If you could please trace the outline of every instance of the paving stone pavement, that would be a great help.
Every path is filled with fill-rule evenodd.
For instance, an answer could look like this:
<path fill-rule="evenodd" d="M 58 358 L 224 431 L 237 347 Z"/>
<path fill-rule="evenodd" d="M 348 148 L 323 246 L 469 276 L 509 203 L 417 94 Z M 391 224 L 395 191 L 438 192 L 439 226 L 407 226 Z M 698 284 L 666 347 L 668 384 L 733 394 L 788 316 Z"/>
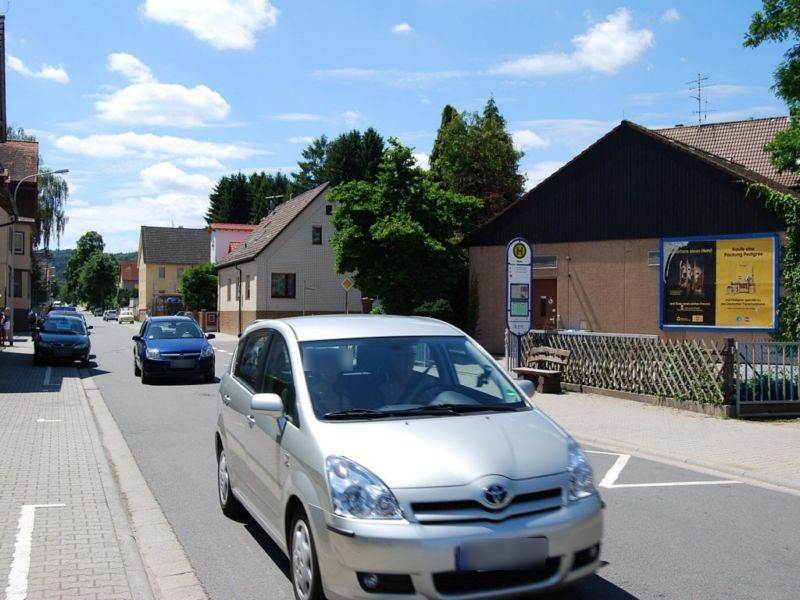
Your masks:
<path fill-rule="evenodd" d="M 115 466 L 106 455 L 105 438 L 119 431 L 109 432 L 108 417 L 102 436 L 90 404 L 87 387 L 74 366 L 44 367 L 32 365 L 32 340 L 17 335 L 14 346 L 0 349 L 0 586 L 6 600 L 115 599 L 205 598 L 193 573 L 178 586 L 173 573 L 159 573 L 143 558 L 137 543 L 156 533 L 164 537 L 164 517 L 150 496 L 160 516 L 158 530 L 147 525 L 135 530 L 129 509 L 120 490 Z M 185 559 L 173 533 L 173 544 Z"/>
<path fill-rule="evenodd" d="M 755 483 L 772 486 L 800 493 L 800 419 L 758 421 L 721 418 L 597 394 L 573 392 L 559 394 L 536 394 L 535 403 L 581 442 L 681 465 L 701 468 Z"/>

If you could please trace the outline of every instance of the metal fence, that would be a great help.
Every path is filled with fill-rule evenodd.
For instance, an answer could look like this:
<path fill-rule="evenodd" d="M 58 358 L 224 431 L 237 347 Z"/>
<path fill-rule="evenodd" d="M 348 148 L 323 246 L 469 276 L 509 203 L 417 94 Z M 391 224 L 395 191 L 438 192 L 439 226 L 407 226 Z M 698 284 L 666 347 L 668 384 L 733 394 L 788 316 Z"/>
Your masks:
<path fill-rule="evenodd" d="M 736 384 L 736 398 L 737 414 L 753 415 L 770 414 L 774 416 L 785 415 L 800 415 L 800 344 L 793 342 L 738 343 L 735 355 L 734 377 Z"/>

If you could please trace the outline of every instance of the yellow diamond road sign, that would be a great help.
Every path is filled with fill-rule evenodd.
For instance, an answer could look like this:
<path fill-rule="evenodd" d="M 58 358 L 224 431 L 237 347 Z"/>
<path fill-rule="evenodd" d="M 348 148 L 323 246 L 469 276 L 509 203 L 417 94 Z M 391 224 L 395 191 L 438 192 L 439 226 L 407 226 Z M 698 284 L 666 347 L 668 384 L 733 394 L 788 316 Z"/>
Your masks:
<path fill-rule="evenodd" d="M 346 277 L 341 283 L 342 287 L 347 291 L 354 285 L 354 281 L 349 277 Z"/>

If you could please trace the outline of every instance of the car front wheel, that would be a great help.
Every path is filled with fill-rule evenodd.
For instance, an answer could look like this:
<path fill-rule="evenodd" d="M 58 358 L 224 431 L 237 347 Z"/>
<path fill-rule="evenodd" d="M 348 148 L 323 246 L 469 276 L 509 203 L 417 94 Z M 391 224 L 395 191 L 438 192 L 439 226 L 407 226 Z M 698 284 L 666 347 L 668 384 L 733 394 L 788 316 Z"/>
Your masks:
<path fill-rule="evenodd" d="M 323 600 L 322 585 L 312 533 L 305 514 L 301 509 L 296 512 L 292 521 L 290 536 L 290 555 L 291 571 L 294 593 L 296 600 Z"/>

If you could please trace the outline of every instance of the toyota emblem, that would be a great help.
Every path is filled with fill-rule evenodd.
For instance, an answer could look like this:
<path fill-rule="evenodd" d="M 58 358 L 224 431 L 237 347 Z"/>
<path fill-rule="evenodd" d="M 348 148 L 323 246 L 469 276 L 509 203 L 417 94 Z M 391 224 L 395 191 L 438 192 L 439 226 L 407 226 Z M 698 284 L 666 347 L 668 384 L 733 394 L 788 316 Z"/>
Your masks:
<path fill-rule="evenodd" d="M 496 508 L 502 507 L 505 503 L 508 497 L 508 492 L 505 487 L 499 484 L 494 484 L 485 489 L 484 495 L 489 505 Z"/>

